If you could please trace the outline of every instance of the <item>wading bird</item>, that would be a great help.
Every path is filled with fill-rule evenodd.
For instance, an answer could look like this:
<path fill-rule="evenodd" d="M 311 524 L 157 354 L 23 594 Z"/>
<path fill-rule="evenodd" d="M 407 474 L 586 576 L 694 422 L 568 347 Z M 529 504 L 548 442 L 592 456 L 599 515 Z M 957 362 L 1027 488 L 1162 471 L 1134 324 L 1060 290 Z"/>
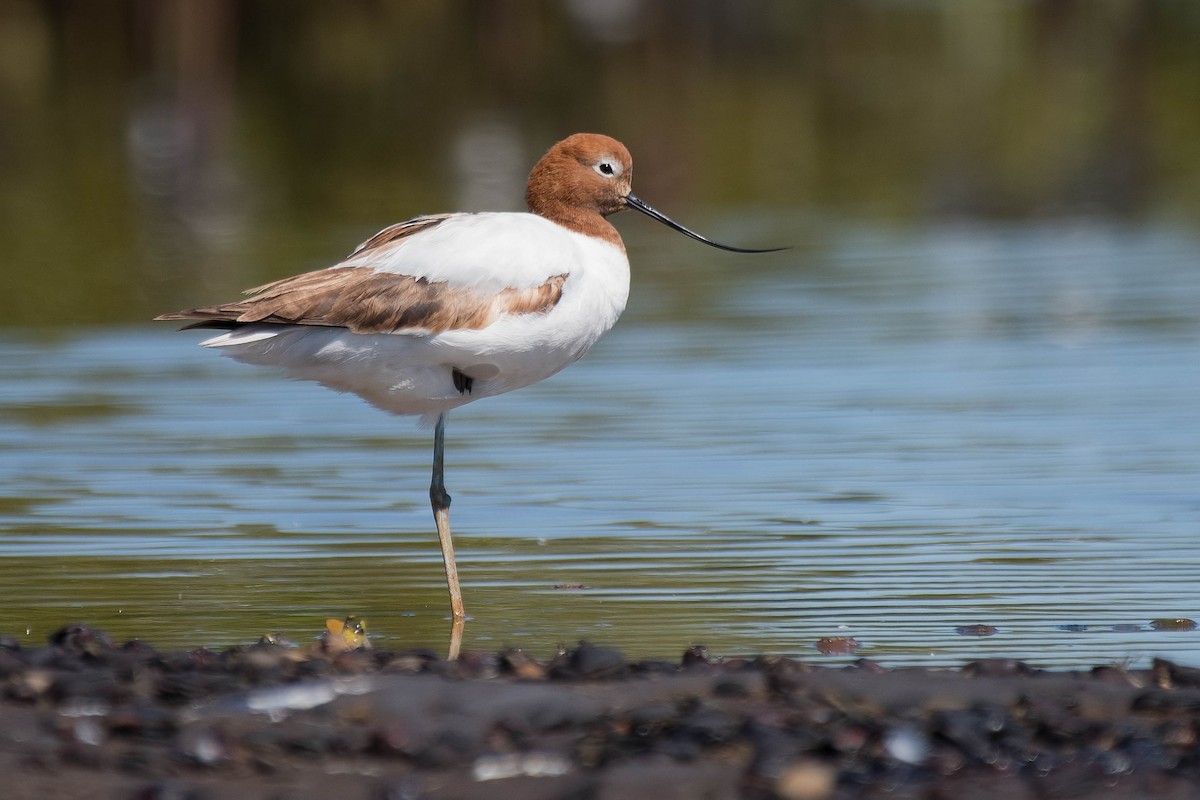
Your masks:
<path fill-rule="evenodd" d="M 293 378 L 316 381 L 335 390 L 354 393 L 383 410 L 399 415 L 418 415 L 435 429 L 430 497 L 442 551 L 454 620 L 461 625 L 464 613 L 449 524 L 450 498 L 443 479 L 445 420 L 450 409 L 542 381 L 584 355 L 616 322 L 628 298 L 630 271 L 623 241 L 606 217 L 632 207 L 704 244 L 739 253 L 773 252 L 733 247 L 713 242 L 660 213 L 631 192 L 632 159 L 621 142 L 599 134 L 576 134 L 555 144 L 534 166 L 527 184 L 528 213 L 453 213 L 418 217 L 384 228 L 337 265 L 280 280 L 248 291 L 246 300 L 164 314 L 156 319 L 194 321 L 185 327 L 226 331 L 200 343 L 242 362 L 279 367 Z"/>

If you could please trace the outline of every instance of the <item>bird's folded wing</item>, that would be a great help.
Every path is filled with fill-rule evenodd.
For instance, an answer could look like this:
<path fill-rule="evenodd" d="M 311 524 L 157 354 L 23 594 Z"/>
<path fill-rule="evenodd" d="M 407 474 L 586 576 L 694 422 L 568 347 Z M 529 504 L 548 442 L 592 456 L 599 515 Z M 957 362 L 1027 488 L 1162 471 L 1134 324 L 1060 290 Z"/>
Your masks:
<path fill-rule="evenodd" d="M 276 281 L 250 290 L 248 299 L 161 315 L 158 320 L 194 320 L 193 328 L 230 328 L 257 323 L 344 327 L 355 333 L 438 333 L 449 330 L 485 328 L 504 314 L 546 313 L 560 301 L 566 274 L 546 274 L 538 285 L 492 290 L 487 281 L 437 280 L 421 274 L 402 274 L 394 270 L 400 259 L 395 251 L 422 238 L 414 235 L 429 231 L 457 214 L 432 217 L 421 217 L 393 225 L 367 240 L 342 264 Z M 383 258 L 390 269 L 384 272 L 375 262 Z M 416 273 L 422 267 L 419 258 L 410 265 Z"/>
<path fill-rule="evenodd" d="M 508 288 L 497 294 L 484 296 L 469 289 L 451 289 L 446 282 L 431 282 L 426 279 L 378 272 L 362 267 L 335 267 L 287 278 L 259 288 L 257 295 L 237 302 L 187 310 L 157 317 L 164 320 L 197 320 L 195 327 L 225 327 L 254 323 L 266 323 L 344 327 L 355 333 L 437 333 L 454 329 L 482 329 L 495 321 L 502 314 L 546 313 L 560 301 L 565 274 L 552 277 L 544 284 L 526 289 Z"/>

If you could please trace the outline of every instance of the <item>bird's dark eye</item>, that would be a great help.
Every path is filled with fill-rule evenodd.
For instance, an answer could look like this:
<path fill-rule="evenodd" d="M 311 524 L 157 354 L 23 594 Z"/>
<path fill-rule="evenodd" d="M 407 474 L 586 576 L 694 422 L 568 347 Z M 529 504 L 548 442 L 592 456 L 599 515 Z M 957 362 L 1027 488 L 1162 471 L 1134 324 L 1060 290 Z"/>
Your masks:
<path fill-rule="evenodd" d="M 598 173 L 607 177 L 614 176 L 618 171 L 612 162 L 605 160 L 597 163 L 594 168 Z"/>

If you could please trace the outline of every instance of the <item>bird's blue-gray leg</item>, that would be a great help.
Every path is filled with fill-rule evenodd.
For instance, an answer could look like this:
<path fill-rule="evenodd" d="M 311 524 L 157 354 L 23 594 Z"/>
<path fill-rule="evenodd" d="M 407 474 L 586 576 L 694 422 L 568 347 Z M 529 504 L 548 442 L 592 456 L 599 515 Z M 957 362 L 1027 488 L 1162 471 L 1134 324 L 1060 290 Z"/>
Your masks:
<path fill-rule="evenodd" d="M 449 511 L 451 499 L 445 488 L 444 477 L 444 451 L 445 413 L 438 417 L 435 429 L 432 480 L 430 488 L 430 499 L 440 541 L 451 603 L 453 619 L 457 622 L 465 618 L 449 521 Z"/>

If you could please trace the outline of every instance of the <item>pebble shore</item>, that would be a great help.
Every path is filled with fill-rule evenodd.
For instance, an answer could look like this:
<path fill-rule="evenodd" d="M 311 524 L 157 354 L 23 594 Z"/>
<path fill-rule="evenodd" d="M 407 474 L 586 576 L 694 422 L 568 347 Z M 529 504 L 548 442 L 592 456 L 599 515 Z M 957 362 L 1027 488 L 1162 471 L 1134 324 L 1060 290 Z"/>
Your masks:
<path fill-rule="evenodd" d="M 616 649 L 585 643 L 543 661 L 518 650 L 465 653 L 453 662 L 425 650 L 346 649 L 325 643 L 302 648 L 267 642 L 220 651 L 160 652 L 140 641 L 117 646 L 101 631 L 77 625 L 60 629 L 43 648 L 22 648 L 13 637 L 0 637 L 0 794 L 8 799 L 131 798 L 138 800 L 222 800 L 232 798 L 351 800 L 489 799 L 762 798 L 833 800 L 856 798 L 1200 798 L 1200 670 L 1161 660 L 1140 671 L 1107 664 L 1088 671 L 1042 671 L 1012 660 L 980 660 L 956 670 L 888 669 L 865 659 L 844 668 L 774 657 L 713 659 L 699 646 L 674 659 L 629 661 Z"/>

